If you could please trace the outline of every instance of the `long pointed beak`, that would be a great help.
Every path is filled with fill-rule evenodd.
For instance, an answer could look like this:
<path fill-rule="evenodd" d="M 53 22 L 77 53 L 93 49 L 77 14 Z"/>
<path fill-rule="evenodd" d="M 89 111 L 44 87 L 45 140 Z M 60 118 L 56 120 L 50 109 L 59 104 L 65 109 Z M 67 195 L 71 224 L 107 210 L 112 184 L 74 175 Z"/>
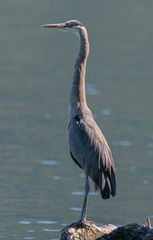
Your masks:
<path fill-rule="evenodd" d="M 43 27 L 50 28 L 61 29 L 65 29 L 65 24 L 63 23 L 59 23 L 61 24 L 46 24 L 41 26 Z"/>

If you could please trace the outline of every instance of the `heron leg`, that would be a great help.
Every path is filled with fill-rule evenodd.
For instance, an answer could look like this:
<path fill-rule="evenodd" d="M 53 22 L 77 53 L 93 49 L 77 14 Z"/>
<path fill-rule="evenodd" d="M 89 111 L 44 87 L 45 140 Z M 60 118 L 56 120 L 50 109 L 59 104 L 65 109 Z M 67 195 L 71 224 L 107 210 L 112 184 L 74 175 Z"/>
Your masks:
<path fill-rule="evenodd" d="M 82 224 L 90 226 L 92 226 L 90 225 L 95 223 L 91 222 L 87 222 L 86 220 L 87 204 L 88 195 L 90 190 L 89 179 L 88 181 L 88 177 L 85 173 L 85 193 L 83 203 L 81 214 L 79 220 L 76 222 L 71 224 L 62 230 L 63 231 L 64 231 L 69 228 L 73 228 L 75 227 L 79 228 L 80 224 L 82 225 Z"/>
<path fill-rule="evenodd" d="M 80 217 L 79 222 L 86 222 L 86 218 L 87 208 L 87 203 L 88 195 L 90 190 L 89 179 L 88 181 L 88 177 L 85 173 L 85 193 L 83 203 L 82 209 Z"/>

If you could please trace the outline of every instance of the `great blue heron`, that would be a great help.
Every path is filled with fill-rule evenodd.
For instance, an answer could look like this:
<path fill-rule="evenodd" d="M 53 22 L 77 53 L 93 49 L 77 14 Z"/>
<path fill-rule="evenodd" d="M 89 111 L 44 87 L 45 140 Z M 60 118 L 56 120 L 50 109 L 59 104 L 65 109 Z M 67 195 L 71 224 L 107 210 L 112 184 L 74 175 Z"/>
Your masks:
<path fill-rule="evenodd" d="M 90 189 L 88 178 L 88 176 L 93 180 L 95 187 L 95 191 L 100 190 L 101 195 L 103 199 L 107 199 L 110 197 L 110 193 L 114 197 L 116 194 L 116 178 L 113 158 L 112 157 L 111 151 L 105 138 L 95 121 L 90 110 L 87 105 L 85 91 L 85 77 L 86 63 L 89 52 L 89 46 L 88 37 L 86 29 L 79 21 L 75 20 L 71 20 L 64 23 L 56 24 L 47 24 L 42 26 L 48 28 L 53 28 L 76 34 L 79 38 L 80 42 L 80 50 L 75 65 L 72 84 L 70 93 L 69 102 L 68 125 L 68 145 L 71 156 L 74 161 L 80 168 L 84 170 L 85 174 L 85 194 L 81 213 L 80 218 L 78 222 L 86 222 L 87 200 Z"/>

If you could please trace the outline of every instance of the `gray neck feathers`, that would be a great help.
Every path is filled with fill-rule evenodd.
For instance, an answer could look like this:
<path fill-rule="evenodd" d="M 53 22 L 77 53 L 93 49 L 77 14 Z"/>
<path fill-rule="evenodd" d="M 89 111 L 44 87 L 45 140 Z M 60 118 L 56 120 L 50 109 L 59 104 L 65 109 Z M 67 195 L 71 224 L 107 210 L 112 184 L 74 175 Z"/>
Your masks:
<path fill-rule="evenodd" d="M 89 47 L 87 31 L 86 31 L 85 27 L 80 27 L 79 32 L 80 45 L 80 49 L 76 62 L 74 70 L 73 80 L 72 83 L 70 95 L 70 103 L 69 103 L 71 114 L 69 111 L 70 115 L 76 114 L 74 113 L 76 112 L 83 107 L 87 106 L 86 102 L 85 87 L 85 77 L 86 63 L 89 52 Z"/>

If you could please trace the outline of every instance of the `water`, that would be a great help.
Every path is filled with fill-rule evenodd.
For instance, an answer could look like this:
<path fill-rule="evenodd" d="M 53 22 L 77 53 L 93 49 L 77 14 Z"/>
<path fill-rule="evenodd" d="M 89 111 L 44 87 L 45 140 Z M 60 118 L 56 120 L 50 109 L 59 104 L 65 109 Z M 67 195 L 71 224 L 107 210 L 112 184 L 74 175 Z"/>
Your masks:
<path fill-rule="evenodd" d="M 141 0 L 124 2 L 120 0 L 114 1 L 98 1 L 94 4 L 86 1 L 47 1 L 10 1 L 6 0 L 1 3 L 0 14 L 1 27 L 0 50 L 1 55 L 0 74 L 0 197 L 0 239 L 59 239 L 61 229 L 79 218 L 83 198 L 84 186 L 84 180 L 82 172 L 71 160 L 67 148 L 66 136 L 67 122 L 68 97 L 75 59 L 78 51 L 78 41 L 75 36 L 41 28 L 41 24 L 59 22 L 71 19 L 78 19 L 87 26 L 90 43 L 90 54 L 87 65 L 86 84 L 87 100 L 97 122 L 107 139 L 111 148 L 115 162 L 118 181 L 118 189 L 116 197 L 106 201 L 102 200 L 100 196 L 95 194 L 92 181 L 88 207 L 88 219 L 101 225 L 110 223 L 118 225 L 133 222 L 144 223 L 147 216 L 151 216 L 152 225 L 153 211 L 152 205 L 153 195 L 152 187 L 153 183 L 152 173 L 153 169 L 153 112 L 152 108 L 153 96 L 153 67 L 152 42 L 153 36 L 152 27 L 153 17 L 152 12 L 153 2 L 149 0 L 145 3 Z"/>

